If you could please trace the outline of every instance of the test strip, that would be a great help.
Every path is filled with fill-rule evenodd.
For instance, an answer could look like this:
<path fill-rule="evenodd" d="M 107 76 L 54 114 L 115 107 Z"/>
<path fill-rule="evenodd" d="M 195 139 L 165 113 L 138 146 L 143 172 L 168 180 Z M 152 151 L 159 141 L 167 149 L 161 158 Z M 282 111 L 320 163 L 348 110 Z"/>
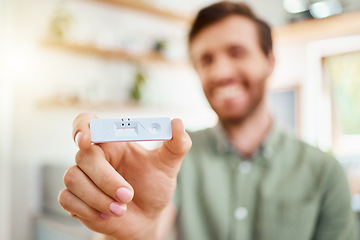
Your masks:
<path fill-rule="evenodd" d="M 108 142 L 125 141 L 155 141 L 168 140 L 172 138 L 171 122 L 170 118 L 121 118 L 117 119 L 93 119 L 90 121 L 91 141 L 94 143 Z"/>

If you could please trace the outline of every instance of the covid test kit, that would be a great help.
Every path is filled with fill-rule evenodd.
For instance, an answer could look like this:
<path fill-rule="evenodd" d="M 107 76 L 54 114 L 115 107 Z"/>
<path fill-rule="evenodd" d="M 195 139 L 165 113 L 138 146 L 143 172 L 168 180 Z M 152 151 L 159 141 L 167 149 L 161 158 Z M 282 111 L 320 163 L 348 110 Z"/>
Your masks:
<path fill-rule="evenodd" d="M 109 142 L 126 141 L 157 141 L 168 140 L 172 138 L 171 122 L 170 118 L 121 118 L 117 119 L 92 119 L 90 122 L 91 139 L 93 143 Z"/>

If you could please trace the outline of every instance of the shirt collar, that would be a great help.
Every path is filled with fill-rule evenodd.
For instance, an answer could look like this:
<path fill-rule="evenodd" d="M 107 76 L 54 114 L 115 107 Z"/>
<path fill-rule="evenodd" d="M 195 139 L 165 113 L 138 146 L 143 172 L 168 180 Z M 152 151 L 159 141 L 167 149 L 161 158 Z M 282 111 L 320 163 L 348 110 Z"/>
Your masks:
<path fill-rule="evenodd" d="M 216 148 L 214 150 L 218 152 L 223 153 L 230 152 L 233 147 L 229 139 L 223 126 L 220 121 L 219 121 L 213 129 L 212 129 L 213 131 L 215 143 Z"/>
<path fill-rule="evenodd" d="M 278 149 L 280 146 L 281 135 L 281 131 L 280 130 L 275 122 L 273 122 L 273 124 L 268 134 L 261 145 L 259 150 L 261 154 L 266 162 L 271 162 L 271 161 L 278 150 Z"/>
<path fill-rule="evenodd" d="M 261 145 L 257 152 L 254 155 L 254 159 L 260 154 L 266 162 L 270 163 L 276 152 L 281 143 L 281 132 L 276 123 L 274 122 L 268 134 Z M 212 129 L 214 137 L 215 145 L 214 151 L 221 153 L 229 153 L 233 152 L 239 154 L 236 150 L 232 145 L 220 121 L 219 121 L 216 126 Z"/>

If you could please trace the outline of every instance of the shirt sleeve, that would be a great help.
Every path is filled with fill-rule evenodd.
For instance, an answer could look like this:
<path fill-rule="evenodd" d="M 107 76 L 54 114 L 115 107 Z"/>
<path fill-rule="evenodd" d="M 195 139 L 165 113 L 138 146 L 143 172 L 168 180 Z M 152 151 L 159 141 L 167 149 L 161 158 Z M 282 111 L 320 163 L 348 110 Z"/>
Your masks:
<path fill-rule="evenodd" d="M 352 211 L 351 206 L 351 197 L 348 183 L 345 172 L 339 162 L 333 159 L 332 159 L 327 176 L 327 180 L 324 188 L 322 204 L 320 207 L 320 212 L 314 234 L 313 240 L 354 240 L 358 239 L 358 231 L 355 222 L 355 215 Z"/>

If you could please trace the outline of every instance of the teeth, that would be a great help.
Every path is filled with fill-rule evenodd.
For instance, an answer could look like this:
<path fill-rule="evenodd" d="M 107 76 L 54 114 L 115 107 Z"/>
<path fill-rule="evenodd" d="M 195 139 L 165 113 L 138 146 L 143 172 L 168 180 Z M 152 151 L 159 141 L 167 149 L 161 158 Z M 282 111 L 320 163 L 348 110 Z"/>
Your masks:
<path fill-rule="evenodd" d="M 214 97 L 218 100 L 222 100 L 222 99 L 238 97 L 242 96 L 244 93 L 244 91 L 240 86 L 236 85 L 229 85 L 231 86 L 218 87 L 214 92 Z"/>

